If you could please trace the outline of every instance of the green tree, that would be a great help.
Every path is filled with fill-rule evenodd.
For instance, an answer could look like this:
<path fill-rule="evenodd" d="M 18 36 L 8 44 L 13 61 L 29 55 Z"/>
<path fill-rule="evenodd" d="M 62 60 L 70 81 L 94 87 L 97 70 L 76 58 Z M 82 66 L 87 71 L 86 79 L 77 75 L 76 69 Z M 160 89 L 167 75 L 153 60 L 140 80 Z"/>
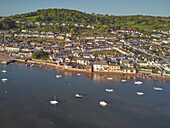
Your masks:
<path fill-rule="evenodd" d="M 35 51 L 32 55 L 32 58 L 35 59 L 39 59 L 48 58 L 49 53 L 48 55 L 48 53 L 41 50 L 37 50 L 39 51 Z"/>
<path fill-rule="evenodd" d="M 70 33 L 73 33 L 71 34 L 75 33 L 75 28 L 71 28 L 70 31 Z"/>

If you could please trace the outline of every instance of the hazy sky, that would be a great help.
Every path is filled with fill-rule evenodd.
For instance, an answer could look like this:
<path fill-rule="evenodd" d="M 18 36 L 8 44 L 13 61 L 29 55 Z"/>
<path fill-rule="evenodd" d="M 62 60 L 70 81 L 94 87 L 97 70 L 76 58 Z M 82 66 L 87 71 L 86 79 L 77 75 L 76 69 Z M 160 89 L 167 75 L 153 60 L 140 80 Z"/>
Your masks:
<path fill-rule="evenodd" d="M 0 16 L 7 16 L 16 14 L 20 14 L 28 12 L 35 11 L 39 9 L 56 8 L 62 8 L 78 10 L 84 12 L 90 13 L 94 12 L 96 14 L 101 14 L 120 15 L 133 15 L 140 14 L 145 15 L 164 16 L 170 16 L 170 0 L 26 0 L 28 1 L 22 0 L 0 0 Z"/>

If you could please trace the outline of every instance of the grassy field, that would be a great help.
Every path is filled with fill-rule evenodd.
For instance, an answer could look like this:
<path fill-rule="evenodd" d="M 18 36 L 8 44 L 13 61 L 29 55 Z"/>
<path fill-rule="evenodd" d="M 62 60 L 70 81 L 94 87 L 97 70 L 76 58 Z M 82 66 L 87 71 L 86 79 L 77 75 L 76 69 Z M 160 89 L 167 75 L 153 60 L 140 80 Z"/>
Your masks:
<path fill-rule="evenodd" d="M 170 19 L 167 17 L 158 17 L 142 16 L 135 16 L 138 18 L 132 20 L 128 20 L 118 21 L 118 23 L 117 23 L 119 27 L 123 26 L 128 27 L 134 27 L 140 30 L 148 29 L 152 30 L 156 29 L 157 30 L 170 30 Z M 108 26 L 105 24 L 101 24 L 100 26 L 96 23 L 92 25 L 94 25 L 98 26 L 98 29 L 94 30 L 90 30 L 89 32 L 87 28 L 86 30 L 88 35 L 92 35 L 94 36 L 95 34 L 98 35 L 100 34 L 102 36 L 108 35 L 109 31 L 112 30 L 112 27 L 108 25 L 110 30 L 107 29 L 103 26 Z M 36 14 L 33 15 L 35 16 L 25 16 L 27 17 L 20 15 L 11 17 L 12 19 L 16 21 L 16 20 L 28 22 L 35 22 L 39 20 L 36 18 L 40 17 Z M 52 19 L 48 21 L 46 18 L 47 23 L 48 22 L 52 22 L 50 21 L 54 18 L 52 16 Z M 116 20 L 115 23 L 113 22 L 115 24 L 111 24 L 116 26 Z M 111 20 L 113 19 L 109 19 L 107 20 Z M 50 17 L 50 16 L 51 15 L 47 16 Z M 68 20 L 67 22 L 69 22 Z M 86 22 L 86 19 L 85 20 Z"/>
<path fill-rule="evenodd" d="M 26 22 L 32 22 L 37 20 L 35 19 L 39 17 L 38 16 L 33 16 L 29 17 L 26 17 Z"/>

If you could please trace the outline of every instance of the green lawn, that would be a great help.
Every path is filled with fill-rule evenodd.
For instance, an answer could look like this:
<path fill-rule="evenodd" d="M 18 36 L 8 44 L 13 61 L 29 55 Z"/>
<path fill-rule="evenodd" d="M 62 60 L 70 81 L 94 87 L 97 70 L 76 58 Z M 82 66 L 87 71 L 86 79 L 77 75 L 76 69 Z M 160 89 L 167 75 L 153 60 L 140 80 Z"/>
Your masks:
<path fill-rule="evenodd" d="M 154 25 L 150 25 L 138 24 L 134 24 L 134 22 L 127 22 L 124 24 L 128 26 L 128 27 L 132 26 L 130 27 L 136 27 L 136 28 L 144 30 L 144 29 L 148 29 L 153 30 Z M 165 27 L 161 25 L 157 24 L 156 25 L 158 26 L 156 30 L 170 30 L 170 23 L 166 23 L 168 24 L 168 27 Z M 123 24 L 122 23 L 122 25 L 123 25 Z"/>
<path fill-rule="evenodd" d="M 26 17 L 26 22 L 32 22 L 37 21 L 35 19 L 39 16 L 32 16 L 30 17 Z"/>

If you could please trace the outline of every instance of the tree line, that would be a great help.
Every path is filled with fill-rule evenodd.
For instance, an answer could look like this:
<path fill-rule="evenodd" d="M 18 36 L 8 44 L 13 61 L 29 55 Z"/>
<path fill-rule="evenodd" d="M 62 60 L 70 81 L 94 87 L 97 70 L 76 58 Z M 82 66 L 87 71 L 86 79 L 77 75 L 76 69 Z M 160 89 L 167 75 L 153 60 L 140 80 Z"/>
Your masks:
<path fill-rule="evenodd" d="M 29 19 L 32 19 L 29 21 L 34 22 L 38 22 L 43 23 L 43 22 L 47 23 L 51 22 L 52 23 L 59 23 L 74 24 L 76 23 L 86 25 L 96 25 L 94 26 L 99 27 L 105 25 L 106 25 L 109 27 L 113 27 L 117 29 L 120 29 L 122 26 L 127 27 L 133 27 L 133 25 L 151 25 L 155 27 L 152 29 L 156 29 L 160 27 L 161 26 L 166 26 L 166 27 L 170 25 L 169 21 L 161 20 L 164 19 L 169 19 L 169 17 L 162 17 L 144 16 L 140 15 L 126 16 L 118 16 L 98 14 L 93 13 L 91 14 L 87 14 L 87 13 L 74 10 L 64 9 L 42 9 L 34 12 L 27 13 L 19 15 L 15 15 L 8 17 L 8 20 L 14 21 L 18 20 L 25 21 Z M 16 27 L 13 23 L 14 22 L 4 21 L 2 22 L 0 22 L 0 28 L 2 29 L 6 29 Z"/>

